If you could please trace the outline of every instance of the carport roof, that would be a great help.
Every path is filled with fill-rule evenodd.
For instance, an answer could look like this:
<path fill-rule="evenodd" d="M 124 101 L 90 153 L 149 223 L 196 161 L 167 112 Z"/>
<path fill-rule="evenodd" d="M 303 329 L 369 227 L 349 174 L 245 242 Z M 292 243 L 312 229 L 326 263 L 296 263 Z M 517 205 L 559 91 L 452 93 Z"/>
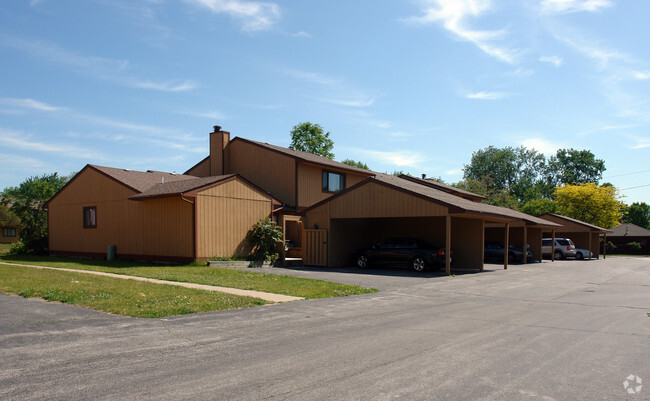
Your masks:
<path fill-rule="evenodd" d="M 451 215 L 466 214 L 482 216 L 489 220 L 491 218 L 496 221 L 523 221 L 528 225 L 550 228 L 557 228 L 562 227 L 562 225 L 507 208 L 490 205 L 469 200 L 460 197 L 443 191 L 392 175 L 376 173 L 376 176 L 367 178 L 359 183 L 348 188 L 304 210 L 304 213 L 308 211 L 356 189 L 372 182 L 389 187 L 399 191 L 406 192 L 433 202 L 447 206 L 450 210 Z"/>
<path fill-rule="evenodd" d="M 611 230 L 594 225 L 575 219 L 565 216 L 557 214 L 551 213 L 546 213 L 539 216 L 539 218 L 544 219 L 544 215 L 552 219 L 562 221 L 574 223 L 589 229 L 590 231 L 594 232 L 607 233 L 611 233 Z M 551 220 L 546 220 L 549 221 Z"/>

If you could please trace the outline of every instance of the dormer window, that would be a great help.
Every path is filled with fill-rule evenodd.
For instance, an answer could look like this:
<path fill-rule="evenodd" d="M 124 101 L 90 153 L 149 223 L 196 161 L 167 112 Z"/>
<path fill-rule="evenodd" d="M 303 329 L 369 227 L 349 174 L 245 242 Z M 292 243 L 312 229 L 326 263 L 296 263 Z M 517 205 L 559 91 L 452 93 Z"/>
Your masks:
<path fill-rule="evenodd" d="M 343 174 L 333 172 L 324 170 L 323 173 L 322 188 L 324 192 L 337 192 L 341 190 L 345 189 L 345 175 Z"/>

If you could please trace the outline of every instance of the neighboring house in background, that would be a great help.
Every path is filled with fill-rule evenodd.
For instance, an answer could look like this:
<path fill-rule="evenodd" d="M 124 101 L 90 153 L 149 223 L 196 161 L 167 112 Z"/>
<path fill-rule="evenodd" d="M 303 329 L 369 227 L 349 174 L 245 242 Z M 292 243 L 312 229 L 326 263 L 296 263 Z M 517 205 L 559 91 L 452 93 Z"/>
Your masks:
<path fill-rule="evenodd" d="M 635 241 L 641 245 L 641 253 L 646 254 L 650 254 L 650 230 L 644 228 L 631 223 L 622 223 L 611 229 L 613 231 L 607 237 L 617 248 L 612 251 L 612 253 L 621 253 L 634 251 L 627 245 Z"/>
<path fill-rule="evenodd" d="M 0 226 L 0 243 L 16 243 L 19 239 L 19 227 L 13 226 Z"/>
<path fill-rule="evenodd" d="M 505 243 L 524 248 L 526 243 L 541 257 L 542 230 L 556 230 L 560 225 L 508 209 L 480 203 L 480 196 L 439 183 L 406 179 L 354 167 L 312 154 L 237 137 L 230 140 L 230 134 L 216 126 L 210 137 L 210 154 L 182 175 L 151 171 L 141 172 L 88 165 L 48 202 L 50 250 L 51 254 L 73 254 L 89 256 L 104 256 L 108 245 L 115 245 L 117 257 L 156 260 L 203 260 L 215 256 L 243 256 L 247 254 L 246 233 L 258 219 L 269 216 L 281 226 L 285 239 L 303 258 L 303 264 L 322 266 L 339 266 L 348 263 L 351 245 L 368 246 L 380 236 L 416 236 L 454 250 L 454 264 L 477 269 L 483 269 L 483 245 L 487 226 Z"/>
<path fill-rule="evenodd" d="M 603 236 L 606 243 L 608 235 L 613 231 L 578 220 L 557 214 L 551 213 L 546 213 L 539 216 L 539 218 L 560 224 L 564 227 L 555 231 L 557 235 L 553 236 L 551 232 L 546 232 L 544 237 L 562 237 L 571 239 L 576 248 L 580 248 L 590 251 L 598 260 L 600 245 L 600 236 Z M 605 250 L 604 255 L 607 255 Z"/>

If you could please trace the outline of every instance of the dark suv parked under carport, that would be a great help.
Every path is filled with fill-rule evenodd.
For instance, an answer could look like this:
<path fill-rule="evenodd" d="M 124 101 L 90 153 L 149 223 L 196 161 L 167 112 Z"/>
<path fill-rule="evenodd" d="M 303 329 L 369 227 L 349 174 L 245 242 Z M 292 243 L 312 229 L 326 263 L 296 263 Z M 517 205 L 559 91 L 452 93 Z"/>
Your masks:
<path fill-rule="evenodd" d="M 408 266 L 417 271 L 423 271 L 425 268 L 434 266 L 445 267 L 446 253 L 444 248 L 436 247 L 418 239 L 408 238 L 388 238 L 366 249 L 357 250 L 353 253 L 355 264 L 361 268 L 366 268 L 371 265 L 376 266 Z"/>

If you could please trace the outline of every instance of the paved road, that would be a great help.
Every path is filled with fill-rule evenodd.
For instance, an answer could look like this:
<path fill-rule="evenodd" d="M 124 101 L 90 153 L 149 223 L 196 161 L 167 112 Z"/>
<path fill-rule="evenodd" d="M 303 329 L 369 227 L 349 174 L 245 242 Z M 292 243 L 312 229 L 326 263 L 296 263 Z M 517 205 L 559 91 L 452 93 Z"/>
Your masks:
<path fill-rule="evenodd" d="M 353 297 L 300 301 L 248 309 L 157 319 L 140 319 L 114 316 L 64 305 L 0 295 L 0 400 L 50 399 L 122 399 L 325 400 L 400 400 L 429 399 L 454 400 L 583 400 L 650 399 L 650 259 L 610 258 L 606 260 L 572 261 L 512 266 L 506 272 L 495 266 L 484 273 L 447 277 L 430 274 L 421 277 L 406 271 L 359 272 L 351 269 L 324 271 L 289 269 L 283 273 L 375 286 L 382 292 Z M 627 394 L 622 383 L 631 373 L 645 379 L 639 394 Z"/>

